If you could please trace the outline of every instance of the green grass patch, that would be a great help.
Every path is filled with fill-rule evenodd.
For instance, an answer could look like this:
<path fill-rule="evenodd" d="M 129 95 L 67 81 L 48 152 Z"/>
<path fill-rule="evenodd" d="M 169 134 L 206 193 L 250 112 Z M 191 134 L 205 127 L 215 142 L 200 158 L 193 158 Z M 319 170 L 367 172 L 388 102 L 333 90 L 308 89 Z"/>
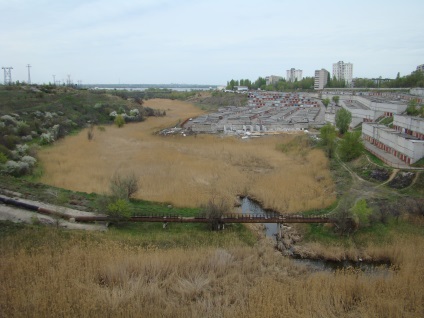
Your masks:
<path fill-rule="evenodd" d="M 422 158 L 410 166 L 415 167 L 424 167 L 424 157 Z"/>
<path fill-rule="evenodd" d="M 392 117 L 386 117 L 380 121 L 380 124 L 386 125 L 387 126 L 393 123 L 394 118 Z"/>
<path fill-rule="evenodd" d="M 216 247 L 225 247 L 239 245 L 247 245 L 252 246 L 256 241 L 254 235 L 244 226 L 240 224 L 227 224 L 224 231 L 211 231 L 207 224 L 197 223 L 193 224 L 189 223 L 169 223 L 164 230 L 162 223 L 143 223 L 120 223 L 111 225 L 107 235 L 114 239 L 123 240 L 129 244 L 146 247 L 156 247 L 161 249 L 168 248 L 186 248 L 211 246 Z"/>
<path fill-rule="evenodd" d="M 364 150 L 366 156 L 368 156 L 368 157 L 373 163 L 382 167 L 387 167 L 387 165 L 380 159 L 373 154 L 366 150 Z"/>
<path fill-rule="evenodd" d="M 95 243 L 103 244 L 110 240 L 118 242 L 126 246 L 166 249 L 175 248 L 218 247 L 253 246 L 256 242 L 255 236 L 243 224 L 230 224 L 222 231 L 211 231 L 206 224 L 194 224 L 182 223 L 170 224 L 164 229 L 161 223 L 121 223 L 110 225 L 108 232 L 99 232 L 71 231 L 38 225 L 17 224 L 6 221 L 0 221 L 0 246 L 12 250 L 24 250 L 30 253 L 39 247 L 46 246 L 52 246 L 59 251 L 74 241 L 83 241 L 88 244 Z"/>
<path fill-rule="evenodd" d="M 325 208 L 321 209 L 316 209 L 302 212 L 301 215 L 306 216 L 316 216 L 325 215 L 329 213 L 336 208 L 338 204 L 338 200 L 334 202 L 329 206 Z"/>

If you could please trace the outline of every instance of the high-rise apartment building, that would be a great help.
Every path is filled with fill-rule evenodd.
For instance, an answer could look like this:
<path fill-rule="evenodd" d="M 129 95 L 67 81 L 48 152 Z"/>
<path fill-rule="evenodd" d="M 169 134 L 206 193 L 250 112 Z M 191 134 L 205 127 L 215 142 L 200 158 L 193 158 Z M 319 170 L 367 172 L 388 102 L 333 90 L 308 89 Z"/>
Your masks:
<path fill-rule="evenodd" d="M 351 63 L 344 63 L 343 61 L 339 61 L 339 62 L 333 64 L 333 77 L 334 77 L 338 80 L 344 80 L 347 84 L 351 84 L 352 80 L 353 64 Z"/>
<path fill-rule="evenodd" d="M 419 71 L 424 72 L 424 64 L 420 64 L 422 65 L 418 65 L 416 70 Z"/>
<path fill-rule="evenodd" d="M 302 70 L 297 70 L 294 68 L 289 69 L 291 70 L 287 70 L 287 76 L 286 78 L 288 82 L 301 81 L 302 79 Z"/>
<path fill-rule="evenodd" d="M 315 71 L 314 84 L 314 89 L 316 90 L 320 90 L 324 88 L 326 86 L 328 79 L 329 72 L 327 70 L 323 69 L 319 70 L 317 70 Z"/>
<path fill-rule="evenodd" d="M 264 79 L 266 79 L 266 85 L 271 85 L 276 83 L 282 79 L 284 79 L 280 76 L 270 75 L 272 76 L 268 76 Z"/>

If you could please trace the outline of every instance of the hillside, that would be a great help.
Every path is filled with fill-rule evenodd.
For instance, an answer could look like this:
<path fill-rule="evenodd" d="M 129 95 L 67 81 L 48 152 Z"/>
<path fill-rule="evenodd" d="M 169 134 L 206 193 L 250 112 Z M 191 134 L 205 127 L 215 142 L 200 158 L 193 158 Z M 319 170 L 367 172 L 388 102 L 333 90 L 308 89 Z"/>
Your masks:
<path fill-rule="evenodd" d="M 133 99 L 126 99 L 113 95 L 110 91 L 80 90 L 67 87 L 45 86 L 17 86 L 0 86 L 0 170 L 5 173 L 16 175 L 23 175 L 31 172 L 36 162 L 35 158 L 37 146 L 48 144 L 88 125 L 113 123 L 114 119 L 119 113 L 127 121 L 142 121 L 146 116 L 163 115 L 157 111 L 142 106 L 142 101 L 137 102 Z"/>

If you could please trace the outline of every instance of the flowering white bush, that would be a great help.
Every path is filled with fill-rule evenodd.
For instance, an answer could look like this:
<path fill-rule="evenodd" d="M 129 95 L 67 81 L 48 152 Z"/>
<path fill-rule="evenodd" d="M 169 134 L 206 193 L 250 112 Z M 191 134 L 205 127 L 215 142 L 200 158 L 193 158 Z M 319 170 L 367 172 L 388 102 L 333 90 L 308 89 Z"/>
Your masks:
<path fill-rule="evenodd" d="M 26 154 L 29 148 L 30 147 L 26 144 L 18 144 L 15 149 L 18 155 L 22 156 Z"/>
<path fill-rule="evenodd" d="M 16 119 L 9 115 L 4 115 L 0 117 L 1 120 L 6 123 L 14 125 L 16 124 Z"/>
<path fill-rule="evenodd" d="M 54 141 L 54 137 L 49 133 L 43 133 L 42 135 L 41 133 L 40 140 L 40 144 L 42 144 L 43 145 L 52 143 Z"/>
<path fill-rule="evenodd" d="M 138 109 L 134 109 L 130 110 L 130 116 L 134 116 L 135 117 L 139 116 L 140 113 Z"/>
<path fill-rule="evenodd" d="M 27 156 L 29 155 L 25 156 L 21 158 L 21 162 L 27 163 L 30 166 L 28 167 L 32 167 L 36 164 L 37 160 L 37 159 L 31 156 Z"/>

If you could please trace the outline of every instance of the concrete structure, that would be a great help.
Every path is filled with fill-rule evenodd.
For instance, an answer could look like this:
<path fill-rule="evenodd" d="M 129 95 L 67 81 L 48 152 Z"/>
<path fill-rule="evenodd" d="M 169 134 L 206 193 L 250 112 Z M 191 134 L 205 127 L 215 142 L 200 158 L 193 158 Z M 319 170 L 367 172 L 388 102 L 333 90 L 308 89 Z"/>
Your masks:
<path fill-rule="evenodd" d="M 239 92 L 243 92 L 243 91 L 247 92 L 248 91 L 248 87 L 246 86 L 236 86 L 234 87 L 235 91 Z"/>
<path fill-rule="evenodd" d="M 362 96 L 354 95 L 340 95 L 339 105 L 352 113 L 352 121 L 349 127 L 353 128 L 363 122 L 374 122 L 383 117 L 387 117 L 403 113 L 407 107 L 407 102 L 398 98 L 394 100 L 394 96 L 366 95 Z M 331 100 L 333 95 L 323 94 L 321 98 L 328 98 Z"/>
<path fill-rule="evenodd" d="M 424 64 L 420 64 L 422 65 L 418 65 L 416 70 L 419 71 L 424 72 Z"/>
<path fill-rule="evenodd" d="M 327 70 L 323 69 L 319 70 L 316 70 L 315 72 L 314 85 L 314 89 L 317 90 L 321 90 L 326 86 L 328 79 L 329 72 Z"/>
<path fill-rule="evenodd" d="M 270 75 L 272 76 L 268 76 L 264 79 L 266 79 L 266 85 L 270 85 L 274 84 L 283 79 L 283 77 L 274 75 Z"/>
<path fill-rule="evenodd" d="M 353 64 L 351 63 L 344 63 L 343 61 L 339 61 L 339 62 L 333 64 L 333 77 L 334 77 L 338 80 L 343 80 L 348 84 L 350 85 L 352 81 L 353 68 Z"/>
<path fill-rule="evenodd" d="M 384 158 L 386 162 L 392 162 L 396 159 L 399 159 L 407 164 L 412 164 L 424 157 L 424 141 L 409 135 L 376 123 L 363 123 L 362 128 L 362 136 L 365 141 L 365 147 L 375 154 L 374 147 L 384 151 Z"/>
<path fill-rule="evenodd" d="M 424 118 L 400 115 L 394 115 L 393 125 L 393 129 L 394 129 L 405 134 L 415 137 L 421 140 L 424 140 Z"/>
<path fill-rule="evenodd" d="M 325 124 L 322 104 L 308 94 L 287 93 L 262 91 L 253 91 L 249 93 L 248 105 L 244 107 L 228 106 L 230 107 L 221 107 L 218 112 L 205 115 L 195 118 L 187 124 L 193 132 L 202 133 L 218 133 L 222 132 L 227 134 L 246 135 L 253 133 L 275 133 L 308 129 L 310 126 L 320 128 Z"/>
<path fill-rule="evenodd" d="M 424 88 L 413 88 L 410 90 L 410 94 L 418 96 L 424 96 Z"/>
<path fill-rule="evenodd" d="M 291 70 L 287 70 L 287 75 L 286 79 L 288 82 L 301 81 L 302 79 L 302 70 L 297 70 L 294 68 L 289 69 Z"/>

